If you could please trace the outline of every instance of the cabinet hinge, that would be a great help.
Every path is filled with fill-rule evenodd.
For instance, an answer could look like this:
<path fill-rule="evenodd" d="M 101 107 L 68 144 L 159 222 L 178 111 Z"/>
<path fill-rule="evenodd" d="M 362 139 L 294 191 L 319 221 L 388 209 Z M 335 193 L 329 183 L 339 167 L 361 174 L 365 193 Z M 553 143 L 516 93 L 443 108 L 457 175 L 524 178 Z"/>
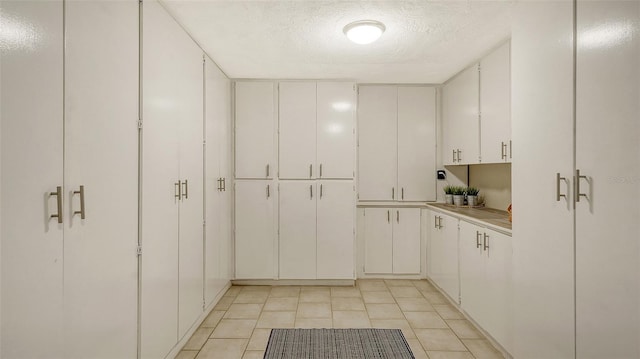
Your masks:
<path fill-rule="evenodd" d="M 141 256 L 142 254 L 142 248 L 139 244 L 136 249 L 136 252 L 137 256 Z"/>
<path fill-rule="evenodd" d="M 142 129 L 143 124 L 142 119 L 138 119 L 137 123 L 138 129 Z"/>

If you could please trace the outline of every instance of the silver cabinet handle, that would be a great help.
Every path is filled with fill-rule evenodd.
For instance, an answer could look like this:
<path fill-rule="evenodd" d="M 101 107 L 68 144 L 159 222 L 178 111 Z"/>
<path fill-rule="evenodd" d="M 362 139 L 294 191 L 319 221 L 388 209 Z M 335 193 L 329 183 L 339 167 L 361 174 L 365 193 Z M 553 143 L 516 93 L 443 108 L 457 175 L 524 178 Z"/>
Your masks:
<path fill-rule="evenodd" d="M 506 148 L 507 144 L 506 146 L 505 142 L 501 142 L 501 159 L 506 159 L 507 157 Z"/>
<path fill-rule="evenodd" d="M 57 186 L 55 192 L 50 192 L 50 196 L 56 196 L 57 204 L 57 213 L 55 214 L 50 215 L 50 218 L 57 218 L 57 222 L 59 223 L 63 223 L 62 201 L 62 188 L 61 186 Z"/>
<path fill-rule="evenodd" d="M 456 149 L 452 150 L 452 157 L 454 164 L 456 161 L 456 150 L 454 150 Z"/>
<path fill-rule="evenodd" d="M 222 191 L 226 191 L 226 178 L 222 178 Z"/>
<path fill-rule="evenodd" d="M 387 210 L 387 218 L 389 224 L 390 222 L 390 210 Z"/>
<path fill-rule="evenodd" d="M 309 167 L 309 177 L 312 178 L 312 164 L 310 164 Z"/>
<path fill-rule="evenodd" d="M 580 170 L 576 168 L 575 187 L 575 200 L 576 202 L 580 202 L 580 198 L 583 197 L 588 197 L 587 194 L 584 194 L 580 192 L 580 183 L 581 179 L 587 179 L 587 176 L 584 176 L 580 174 Z"/>
<path fill-rule="evenodd" d="M 182 189 L 181 182 L 179 181 L 174 183 L 174 197 L 180 200 L 182 196 Z"/>
<path fill-rule="evenodd" d="M 80 214 L 81 218 L 81 219 L 85 219 L 85 213 L 84 186 L 82 185 L 81 184 L 78 191 L 73 191 L 73 194 L 79 194 L 80 196 L 80 211 L 74 211 L 73 214 Z"/>
<path fill-rule="evenodd" d="M 310 197 L 312 200 L 313 196 L 313 185 L 310 185 Z"/>
<path fill-rule="evenodd" d="M 323 186 L 324 185 L 320 184 L 320 192 L 319 196 L 320 194 L 320 199 L 322 198 L 323 194 Z"/>
<path fill-rule="evenodd" d="M 434 216 L 434 228 L 437 229 L 438 229 L 438 216 Z"/>
<path fill-rule="evenodd" d="M 561 181 L 566 181 L 566 179 L 565 177 L 561 177 L 560 173 L 557 173 L 556 176 L 556 189 L 557 191 L 556 196 L 556 200 L 559 201 L 560 201 L 561 197 L 565 197 L 566 199 L 566 194 L 562 194 L 561 191 Z"/>
<path fill-rule="evenodd" d="M 511 160 L 512 156 L 512 140 L 509 140 L 509 157 Z"/>
<path fill-rule="evenodd" d="M 322 178 L 322 174 L 323 170 L 322 169 L 323 167 L 322 162 L 319 166 L 319 177 Z"/>
<path fill-rule="evenodd" d="M 395 199 L 395 187 L 392 187 L 392 199 Z"/>
<path fill-rule="evenodd" d="M 188 181 L 186 180 L 182 183 L 184 186 L 184 192 L 182 196 L 184 199 L 188 199 Z"/>
<path fill-rule="evenodd" d="M 268 164 L 266 164 L 266 177 L 267 179 L 270 175 L 270 165 Z"/>
<path fill-rule="evenodd" d="M 438 216 L 438 228 L 440 229 L 442 228 L 442 224 L 441 223 L 442 221 L 442 217 Z"/>
<path fill-rule="evenodd" d="M 217 179 L 218 185 L 217 191 L 218 189 L 218 191 L 222 191 L 222 179 L 221 177 Z"/>
<path fill-rule="evenodd" d="M 483 250 L 485 250 L 486 251 L 489 247 L 488 243 L 489 237 L 485 232 L 483 235 Z"/>
<path fill-rule="evenodd" d="M 456 152 L 457 152 L 457 161 L 460 162 L 461 162 L 461 155 L 462 151 L 458 149 Z"/>
<path fill-rule="evenodd" d="M 480 248 L 481 246 L 480 239 L 481 233 L 478 231 L 476 231 L 476 248 Z"/>
<path fill-rule="evenodd" d="M 399 214 L 399 210 L 396 211 L 397 215 L 397 223 L 399 223 L 399 216 L 400 218 Z"/>
<path fill-rule="evenodd" d="M 266 190 L 266 197 L 269 198 L 270 198 L 270 185 L 267 185 Z"/>

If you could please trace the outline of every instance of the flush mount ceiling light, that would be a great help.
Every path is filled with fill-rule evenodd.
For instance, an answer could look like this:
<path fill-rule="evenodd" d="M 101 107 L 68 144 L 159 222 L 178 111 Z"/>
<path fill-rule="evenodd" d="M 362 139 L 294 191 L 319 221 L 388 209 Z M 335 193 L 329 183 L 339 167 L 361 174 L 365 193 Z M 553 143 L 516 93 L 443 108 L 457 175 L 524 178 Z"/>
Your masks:
<path fill-rule="evenodd" d="M 381 22 L 372 20 L 363 20 L 350 23 L 344 27 L 343 31 L 347 37 L 353 42 L 359 44 L 368 44 L 373 42 L 377 40 L 382 34 L 386 30 L 385 26 Z"/>

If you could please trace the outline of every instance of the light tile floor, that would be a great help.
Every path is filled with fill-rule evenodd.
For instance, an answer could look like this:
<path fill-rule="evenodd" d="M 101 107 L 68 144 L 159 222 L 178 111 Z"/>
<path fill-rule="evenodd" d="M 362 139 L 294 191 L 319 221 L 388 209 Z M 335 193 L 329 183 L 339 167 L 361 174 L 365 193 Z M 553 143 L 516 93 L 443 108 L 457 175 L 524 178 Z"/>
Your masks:
<path fill-rule="evenodd" d="M 263 358 L 271 328 L 397 328 L 402 330 L 416 359 L 487 359 L 504 357 L 491 344 L 455 307 L 451 306 L 443 295 L 426 280 L 358 280 L 355 287 L 306 287 L 233 286 L 226 293 L 176 358 L 183 359 L 234 359 Z"/>

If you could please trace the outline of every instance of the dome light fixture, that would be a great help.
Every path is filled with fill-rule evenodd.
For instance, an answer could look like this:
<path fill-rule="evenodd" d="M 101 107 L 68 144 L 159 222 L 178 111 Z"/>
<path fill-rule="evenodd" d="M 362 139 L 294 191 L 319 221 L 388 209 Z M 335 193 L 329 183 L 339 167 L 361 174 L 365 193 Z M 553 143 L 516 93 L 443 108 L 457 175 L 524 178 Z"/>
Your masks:
<path fill-rule="evenodd" d="M 380 37 L 386 29 L 383 23 L 373 20 L 364 20 L 360 21 L 356 21 L 346 25 L 343 30 L 346 36 L 353 42 L 357 44 L 369 44 L 374 42 L 380 38 Z"/>

